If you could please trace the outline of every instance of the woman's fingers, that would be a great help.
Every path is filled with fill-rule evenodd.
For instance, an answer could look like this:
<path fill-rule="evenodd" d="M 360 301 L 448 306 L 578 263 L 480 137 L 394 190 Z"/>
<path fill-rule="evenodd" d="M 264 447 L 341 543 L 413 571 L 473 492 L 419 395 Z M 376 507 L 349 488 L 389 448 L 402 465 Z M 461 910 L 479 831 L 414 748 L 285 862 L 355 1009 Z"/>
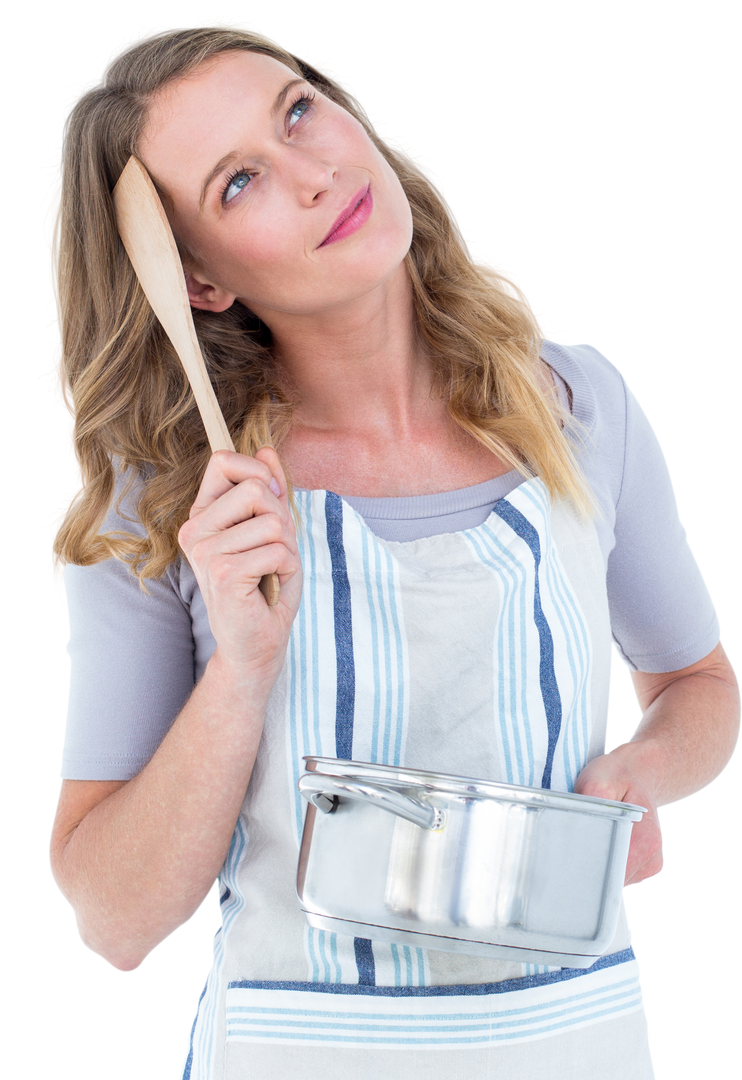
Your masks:
<path fill-rule="evenodd" d="M 230 451 L 222 450 L 215 452 L 210 459 L 206 469 L 195 501 L 191 509 L 191 517 L 195 516 L 206 509 L 237 485 L 249 480 L 258 481 L 269 491 L 274 478 L 279 488 L 279 495 L 286 490 L 285 478 L 276 454 L 272 448 L 262 448 L 258 451 L 262 458 L 247 456 Z M 270 449 L 280 476 L 275 476 L 268 464 L 263 460 L 267 449 Z"/>
<path fill-rule="evenodd" d="M 625 885 L 637 883 L 659 872 L 662 868 L 663 863 L 661 831 L 656 810 L 650 806 L 640 822 L 634 822 L 625 876 Z"/>
<path fill-rule="evenodd" d="M 291 626 L 301 600 L 302 581 L 301 564 L 293 519 L 289 505 L 286 478 L 273 448 L 262 447 L 254 458 L 222 450 L 211 457 L 188 521 L 180 528 L 179 541 L 195 575 L 208 612 L 210 627 L 216 643 L 222 674 L 231 670 L 237 678 L 248 678 L 252 693 L 269 694 L 283 662 Z M 277 573 L 281 585 L 278 603 L 269 605 L 259 589 L 262 578 Z"/>
<path fill-rule="evenodd" d="M 198 495 L 191 509 L 189 520 L 182 526 L 179 536 L 181 547 L 189 557 L 195 546 L 207 537 L 227 532 L 247 521 L 265 516 L 277 517 L 287 529 L 287 535 L 294 537 L 294 524 L 288 503 L 286 479 L 274 450 L 267 447 L 257 451 L 268 462 L 221 450 L 213 455 L 206 470 Z M 243 531 L 230 538 L 231 550 L 238 550 Z M 255 546 L 252 538 L 248 546 Z M 258 534 L 250 533 L 250 538 Z"/>

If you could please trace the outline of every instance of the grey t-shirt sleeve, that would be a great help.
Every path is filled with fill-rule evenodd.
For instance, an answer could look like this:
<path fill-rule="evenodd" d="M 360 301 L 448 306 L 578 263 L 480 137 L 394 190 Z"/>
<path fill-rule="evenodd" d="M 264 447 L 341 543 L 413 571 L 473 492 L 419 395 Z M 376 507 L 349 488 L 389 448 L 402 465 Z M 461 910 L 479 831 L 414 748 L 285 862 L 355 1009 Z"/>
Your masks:
<path fill-rule="evenodd" d="M 581 429 L 580 462 L 598 506 L 596 529 L 607 566 L 607 590 L 613 637 L 621 656 L 631 668 L 651 672 L 677 671 L 705 657 L 719 642 L 719 627 L 713 604 L 682 527 L 666 462 L 651 425 L 617 369 L 594 348 L 584 345 L 566 347 L 547 342 L 541 354 L 570 388 L 573 414 Z"/>
<path fill-rule="evenodd" d="M 69 565 L 64 569 L 70 621 L 71 684 L 62 773 L 69 780 L 129 779 L 138 773 L 155 752 L 194 686 L 194 644 L 190 613 L 177 587 L 178 565 L 173 566 L 161 579 L 147 581 L 147 593 L 143 592 L 138 580 L 122 562 L 112 559 L 87 567 Z M 138 528 L 110 513 L 102 531 L 118 528 L 134 532 Z"/>

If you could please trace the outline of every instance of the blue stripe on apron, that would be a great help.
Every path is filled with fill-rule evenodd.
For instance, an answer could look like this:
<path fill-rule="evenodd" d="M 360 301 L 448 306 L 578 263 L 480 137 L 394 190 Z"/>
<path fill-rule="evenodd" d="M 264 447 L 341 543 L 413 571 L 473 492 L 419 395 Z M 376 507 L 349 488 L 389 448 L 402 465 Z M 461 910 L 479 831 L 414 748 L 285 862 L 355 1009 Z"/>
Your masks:
<path fill-rule="evenodd" d="M 502 499 L 494 504 L 493 511 L 512 528 L 515 533 L 527 544 L 533 555 L 535 566 L 534 599 L 534 620 L 539 634 L 540 650 L 540 662 L 539 667 L 541 691 L 547 720 L 548 738 L 548 749 L 541 784 L 541 788 L 550 788 L 553 761 L 562 721 L 562 705 L 554 668 L 554 649 L 552 635 L 541 606 L 539 580 L 539 567 L 541 559 L 540 542 L 538 532 L 522 513 L 506 500 Z"/>
<path fill-rule="evenodd" d="M 365 984 L 326 984 L 292 981 L 238 980 L 228 983 L 229 989 L 237 988 L 260 989 L 282 989 L 342 995 L 371 994 L 376 997 L 419 998 L 423 997 L 476 996 L 507 993 L 511 991 L 548 985 L 554 983 L 575 980 L 600 970 L 607 969 L 635 960 L 635 956 L 632 946 L 623 950 L 599 957 L 590 968 L 562 968 L 546 973 L 509 979 L 494 983 L 470 984 L 446 984 L 427 986 L 375 986 L 372 991 L 359 989 Z"/>
<path fill-rule="evenodd" d="M 355 674 L 352 627 L 351 593 L 343 540 L 343 506 L 341 498 L 336 493 L 326 492 L 325 504 L 326 533 L 332 568 L 334 625 L 337 665 L 336 719 L 335 727 L 337 759 L 352 760 L 353 756 L 352 750 L 355 696 Z M 375 967 L 371 939 L 353 938 L 359 985 L 375 986 Z"/>
<path fill-rule="evenodd" d="M 327 492 L 325 506 L 327 537 L 332 567 L 334 620 L 337 666 L 336 730 L 336 756 L 343 760 L 352 760 L 352 749 L 355 691 L 355 676 L 352 633 L 351 596 L 342 534 L 343 524 L 343 510 L 342 501 L 335 493 Z"/>

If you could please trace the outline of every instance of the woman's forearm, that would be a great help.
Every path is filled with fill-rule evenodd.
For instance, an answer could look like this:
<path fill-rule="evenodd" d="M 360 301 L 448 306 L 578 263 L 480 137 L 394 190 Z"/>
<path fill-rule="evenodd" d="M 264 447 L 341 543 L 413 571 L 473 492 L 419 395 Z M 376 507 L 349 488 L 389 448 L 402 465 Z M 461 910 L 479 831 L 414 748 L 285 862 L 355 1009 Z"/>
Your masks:
<path fill-rule="evenodd" d="M 634 824 L 624 880 L 626 889 L 662 875 L 665 864 L 664 832 L 661 810 L 691 798 L 716 782 L 727 769 L 740 743 L 740 691 L 736 679 L 701 672 L 676 678 L 652 699 L 644 697 L 646 703 L 629 740 L 590 760 L 577 779 L 574 790 L 579 794 L 626 802 L 647 809 L 640 821 Z"/>
<path fill-rule="evenodd" d="M 664 689 L 639 718 L 627 742 L 612 748 L 611 754 L 619 753 L 649 778 L 659 807 L 670 807 L 691 798 L 716 782 L 728 768 L 740 744 L 742 711 L 739 686 L 710 674 L 700 673 L 679 678 Z"/>
<path fill-rule="evenodd" d="M 65 831 L 63 807 L 53 846 L 53 867 L 60 886 L 75 909 L 81 934 L 88 945 L 123 970 L 136 967 L 151 949 L 193 914 L 213 883 L 224 861 L 253 767 L 263 727 L 264 697 L 251 700 L 250 687 L 223 664 L 216 652 L 203 677 L 150 762 L 139 775 L 99 802 L 78 822 L 69 820 Z"/>

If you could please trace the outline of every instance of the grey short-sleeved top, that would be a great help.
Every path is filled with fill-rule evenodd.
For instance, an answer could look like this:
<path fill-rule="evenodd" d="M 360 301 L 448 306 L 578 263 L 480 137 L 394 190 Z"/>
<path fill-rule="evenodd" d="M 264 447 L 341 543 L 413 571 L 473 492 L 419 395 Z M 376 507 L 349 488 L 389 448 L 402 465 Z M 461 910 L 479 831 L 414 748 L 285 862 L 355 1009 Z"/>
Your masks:
<path fill-rule="evenodd" d="M 540 354 L 556 374 L 558 388 L 583 433 L 579 460 L 600 512 L 595 522 L 605 563 L 612 632 L 619 651 L 630 667 L 649 672 L 677 671 L 709 654 L 720 638 L 714 609 L 680 524 L 668 472 L 653 430 L 616 369 L 594 349 L 585 345 L 565 347 L 545 341 Z M 67 566 L 65 576 L 70 615 L 71 690 L 62 775 L 68 779 L 129 779 L 138 773 L 152 756 L 205 668 L 214 646 L 203 599 L 187 561 L 178 559 L 159 580 L 148 582 L 149 594 L 142 593 L 139 583 L 124 564 L 113 559 L 90 567 Z M 511 472 L 481 485 L 430 496 L 378 499 L 343 495 L 381 538 L 400 541 L 476 527 L 486 519 L 495 504 L 524 479 L 518 472 Z M 132 531 L 135 527 L 111 510 L 104 528 Z"/>

